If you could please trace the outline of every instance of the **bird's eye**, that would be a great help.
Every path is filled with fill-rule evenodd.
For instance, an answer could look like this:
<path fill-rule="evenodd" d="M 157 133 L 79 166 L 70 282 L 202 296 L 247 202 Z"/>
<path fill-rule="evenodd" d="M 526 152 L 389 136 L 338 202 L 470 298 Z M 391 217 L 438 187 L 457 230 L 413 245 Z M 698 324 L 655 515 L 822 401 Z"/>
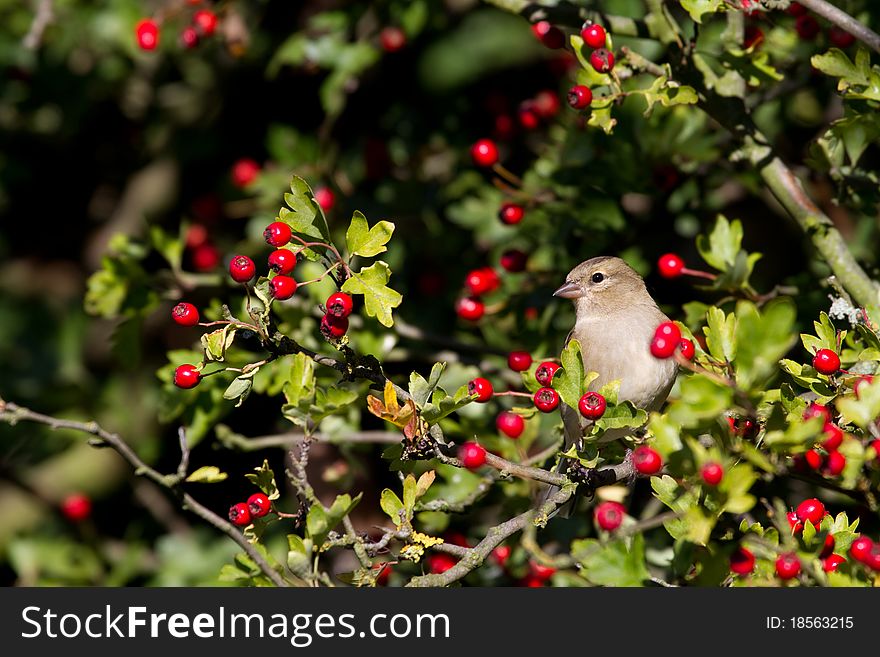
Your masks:
<path fill-rule="evenodd" d="M 591 279 L 593 283 L 599 283 L 603 281 L 605 277 L 602 273 L 598 272 L 592 275 Z"/>

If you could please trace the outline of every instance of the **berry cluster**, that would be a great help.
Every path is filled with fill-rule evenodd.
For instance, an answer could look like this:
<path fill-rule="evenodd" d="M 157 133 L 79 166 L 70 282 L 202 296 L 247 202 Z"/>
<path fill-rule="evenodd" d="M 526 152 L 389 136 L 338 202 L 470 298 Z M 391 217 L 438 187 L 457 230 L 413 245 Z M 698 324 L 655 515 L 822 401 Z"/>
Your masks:
<path fill-rule="evenodd" d="M 218 17 L 213 11 L 206 9 L 198 9 L 191 14 L 191 22 L 182 29 L 179 36 L 180 43 L 184 48 L 189 49 L 196 47 L 202 39 L 210 37 L 215 33 L 218 25 Z M 160 29 L 161 19 L 146 18 L 139 21 L 135 27 L 135 34 L 138 47 L 145 51 L 152 51 L 158 47 L 160 39 Z M 189 0 L 189 4 L 194 5 L 200 4 L 202 0 Z"/>
<path fill-rule="evenodd" d="M 261 518 L 267 515 L 272 509 L 272 504 L 267 495 L 261 492 L 257 492 L 250 496 L 246 502 L 237 503 L 230 507 L 228 514 L 229 521 L 239 527 L 245 527 L 251 524 L 254 519 Z"/>
<path fill-rule="evenodd" d="M 461 297 L 456 303 L 456 313 L 461 319 L 472 322 L 477 321 L 484 316 L 486 308 L 482 297 L 496 291 L 501 286 L 501 278 L 493 268 L 487 266 L 470 271 L 465 278 L 466 296 Z"/>
<path fill-rule="evenodd" d="M 828 476 L 837 476 L 841 474 L 846 466 L 846 458 L 839 450 L 848 436 L 832 421 L 831 408 L 814 402 L 808 406 L 803 415 L 804 420 L 818 418 L 822 420 L 823 426 L 821 441 L 802 454 L 795 457 L 793 463 L 795 470 L 810 470 L 820 472 Z"/>
<path fill-rule="evenodd" d="M 611 72 L 615 63 L 615 59 L 613 54 L 610 50 L 606 48 L 608 38 L 605 28 L 598 24 L 588 22 L 584 24 L 580 33 L 585 45 L 592 49 L 589 60 L 591 65 L 595 71 L 602 74 L 606 74 Z"/>
<path fill-rule="evenodd" d="M 689 339 L 682 337 L 680 328 L 673 322 L 668 321 L 662 323 L 656 328 L 655 333 L 650 344 L 650 349 L 651 353 L 655 358 L 664 359 L 672 357 L 677 351 L 682 358 L 689 361 L 692 360 L 695 354 L 695 344 Z"/>

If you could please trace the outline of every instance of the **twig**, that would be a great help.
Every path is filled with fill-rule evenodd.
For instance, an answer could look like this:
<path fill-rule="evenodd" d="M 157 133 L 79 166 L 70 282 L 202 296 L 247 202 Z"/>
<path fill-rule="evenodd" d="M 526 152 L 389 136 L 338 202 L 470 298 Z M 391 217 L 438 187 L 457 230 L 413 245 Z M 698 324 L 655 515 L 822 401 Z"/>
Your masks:
<path fill-rule="evenodd" d="M 225 447 L 247 452 L 260 450 L 268 448 L 280 448 L 289 449 L 304 440 L 305 434 L 301 432 L 293 432 L 249 438 L 226 429 L 217 428 L 218 439 Z M 393 444 L 403 441 L 402 433 L 377 430 L 375 431 L 363 431 L 337 436 L 320 432 L 311 435 L 312 439 L 317 442 L 331 444 L 351 444 L 358 443 Z"/>
<path fill-rule="evenodd" d="M 45 31 L 54 18 L 53 0 L 39 0 L 34 18 L 28 32 L 25 36 L 22 43 L 24 47 L 29 50 L 34 50 L 38 48 L 42 40 L 43 35 Z"/>

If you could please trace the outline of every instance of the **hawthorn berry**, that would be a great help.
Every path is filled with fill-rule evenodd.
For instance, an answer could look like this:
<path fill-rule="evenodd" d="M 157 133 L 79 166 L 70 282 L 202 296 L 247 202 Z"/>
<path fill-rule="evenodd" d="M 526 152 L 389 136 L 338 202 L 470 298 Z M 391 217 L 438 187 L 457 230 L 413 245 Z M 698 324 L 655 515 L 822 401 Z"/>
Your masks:
<path fill-rule="evenodd" d="M 592 52 L 590 56 L 590 63 L 597 73 L 608 73 L 613 69 L 615 61 L 613 53 L 603 47 Z"/>
<path fill-rule="evenodd" d="M 256 271 L 254 263 L 249 257 L 242 255 L 238 255 L 233 257 L 230 262 L 229 269 L 230 274 L 234 281 L 241 283 L 246 283 L 252 279 L 255 275 Z"/>
<path fill-rule="evenodd" d="M 543 119 L 550 119 L 558 114 L 560 107 L 560 102 L 557 94 L 549 90 L 543 90 L 537 94 L 533 100 L 532 105 L 535 112 Z"/>
<path fill-rule="evenodd" d="M 203 272 L 213 271 L 220 263 L 221 259 L 221 255 L 218 249 L 212 244 L 203 244 L 195 247 L 191 255 L 191 262 L 196 271 Z"/>
<path fill-rule="evenodd" d="M 496 271 L 488 266 L 468 272 L 464 283 L 473 296 L 479 296 L 493 292 L 500 286 L 500 278 Z"/>
<path fill-rule="evenodd" d="M 229 520 L 235 525 L 241 527 L 251 524 L 251 513 L 247 503 L 241 502 L 230 507 L 228 514 Z"/>
<path fill-rule="evenodd" d="M 231 178 L 234 185 L 240 188 L 244 188 L 255 180 L 260 171 L 260 165 L 254 160 L 250 158 L 242 158 L 235 162 L 232 168 L 231 174 Z"/>
<path fill-rule="evenodd" d="M 855 43 L 856 39 L 853 35 L 837 26 L 832 26 L 828 33 L 830 43 L 836 47 L 843 49 L 851 46 Z"/>
<path fill-rule="evenodd" d="M 720 464 L 712 462 L 706 464 L 702 467 L 700 472 L 702 480 L 708 485 L 713 487 L 718 485 L 724 477 L 724 469 Z"/>
<path fill-rule="evenodd" d="M 561 30 L 547 21 L 539 21 L 531 26 L 532 32 L 542 44 L 551 49 L 560 49 L 564 46 L 565 40 L 565 36 Z"/>
<path fill-rule="evenodd" d="M 501 140 L 507 140 L 512 138 L 516 131 L 516 126 L 512 117 L 507 114 L 500 114 L 495 117 L 494 131 L 494 135 Z"/>
<path fill-rule="evenodd" d="M 543 588 L 546 582 L 542 579 L 533 575 L 529 575 L 519 580 L 518 585 L 529 588 Z"/>
<path fill-rule="evenodd" d="M 381 587 L 387 586 L 391 573 L 392 569 L 388 563 L 383 563 L 379 565 L 380 569 L 378 573 L 375 577 L 376 585 Z"/>
<path fill-rule="evenodd" d="M 838 554 L 832 554 L 822 559 L 822 565 L 824 572 L 828 573 L 836 571 L 840 565 L 846 562 L 846 558 Z"/>
<path fill-rule="evenodd" d="M 668 321 L 660 324 L 655 330 L 655 335 L 661 336 L 676 341 L 676 344 L 681 338 L 681 332 L 677 325 L 674 322 Z"/>
<path fill-rule="evenodd" d="M 297 282 L 291 277 L 284 275 L 277 275 L 270 280 L 270 282 L 272 289 L 273 298 L 280 300 L 285 300 L 291 298 L 297 289 Z"/>
<path fill-rule="evenodd" d="M 326 313 L 322 318 L 320 324 L 320 331 L 326 340 L 338 340 L 344 336 L 348 330 L 349 324 L 348 318 L 338 318 Z"/>
<path fill-rule="evenodd" d="M 172 315 L 173 321 L 179 325 L 189 327 L 193 326 L 199 323 L 199 313 L 197 309 L 193 304 L 185 302 L 181 302 L 172 309 Z"/>
<path fill-rule="evenodd" d="M 504 224 L 511 225 L 519 224 L 524 217 L 524 207 L 518 204 L 510 202 L 504 202 L 499 209 L 499 218 Z"/>
<path fill-rule="evenodd" d="M 264 238 L 268 245 L 278 248 L 286 245 L 290 240 L 292 236 L 292 231 L 290 226 L 284 222 L 276 221 L 267 226 L 263 233 Z"/>
<path fill-rule="evenodd" d="M 522 351 L 517 351 L 509 353 L 508 357 L 508 365 L 511 370 L 518 372 L 528 370 L 532 363 L 532 357 L 528 352 Z"/>
<path fill-rule="evenodd" d="M 217 15 L 211 11 L 203 9 L 195 12 L 193 16 L 193 22 L 200 33 L 204 36 L 211 36 L 215 32 L 218 21 Z"/>
<path fill-rule="evenodd" d="M 640 474 L 647 475 L 653 475 L 660 471 L 663 465 L 662 458 L 659 453 L 650 447 L 645 445 L 641 445 L 634 450 L 632 454 L 632 461 L 635 468 Z"/>
<path fill-rule="evenodd" d="M 471 146 L 471 156 L 475 164 L 480 167 L 490 167 L 497 163 L 499 159 L 498 149 L 495 143 L 489 139 L 480 139 Z"/>
<path fill-rule="evenodd" d="M 875 452 L 875 456 L 874 460 L 878 463 L 880 463 L 880 439 L 876 439 L 869 443 L 869 447 L 873 448 Z"/>
<path fill-rule="evenodd" d="M 499 546 L 494 548 L 491 554 L 492 559 L 500 566 L 503 568 L 506 564 L 512 551 L 510 546 Z"/>
<path fill-rule="evenodd" d="M 759 427 L 753 419 L 745 417 L 738 417 L 728 416 L 727 418 L 731 431 L 736 435 L 741 437 L 750 438 L 755 436 Z"/>
<path fill-rule="evenodd" d="M 525 270 L 528 256 L 525 252 L 515 249 L 510 249 L 501 254 L 500 261 L 501 267 L 505 270 L 511 273 L 517 273 Z"/>
<path fill-rule="evenodd" d="M 329 296 L 325 304 L 327 314 L 336 317 L 343 318 L 347 317 L 352 313 L 353 307 L 353 301 L 350 295 L 341 292 L 337 292 Z"/>
<path fill-rule="evenodd" d="M 668 253 L 661 256 L 658 260 L 658 270 L 660 275 L 665 278 L 670 279 L 678 277 L 681 275 L 684 268 L 684 261 L 680 256 L 674 253 Z"/>
<path fill-rule="evenodd" d="M 590 420 L 596 420 L 600 418 L 604 415 L 607 405 L 604 396 L 596 392 L 588 392 L 580 398 L 578 405 L 578 410 L 583 417 Z"/>
<path fill-rule="evenodd" d="M 317 187 L 313 193 L 314 199 L 322 209 L 325 212 L 329 212 L 335 204 L 335 195 L 328 187 Z"/>
<path fill-rule="evenodd" d="M 476 395 L 475 401 L 478 403 L 485 403 L 491 400 L 494 393 L 493 387 L 490 381 L 481 377 L 479 377 L 472 380 L 468 383 L 468 394 L 472 396 Z"/>
<path fill-rule="evenodd" d="M 800 573 L 801 567 L 801 563 L 798 557 L 793 553 L 784 553 L 777 558 L 775 564 L 775 569 L 778 576 L 784 580 L 789 580 L 796 577 Z"/>
<path fill-rule="evenodd" d="M 137 23 L 135 30 L 138 46 L 143 50 L 148 51 L 153 50 L 158 46 L 159 40 L 159 28 L 157 23 L 151 19 L 143 19 Z"/>
<path fill-rule="evenodd" d="M 469 442 L 463 444 L 459 449 L 458 455 L 464 467 L 468 469 L 476 469 L 480 467 L 485 463 L 486 457 L 486 450 L 480 445 L 474 442 Z"/>
<path fill-rule="evenodd" d="M 406 35 L 403 30 L 395 26 L 387 26 L 381 30 L 379 37 L 380 43 L 383 50 L 388 53 L 393 53 L 402 49 L 406 44 Z"/>
<path fill-rule="evenodd" d="M 828 455 L 824 467 L 824 472 L 831 476 L 837 476 L 842 473 L 846 466 L 846 457 L 838 451 L 831 451 Z"/>
<path fill-rule="evenodd" d="M 533 560 L 529 560 L 529 568 L 531 575 L 542 581 L 546 581 L 556 572 L 555 568 L 541 564 Z"/>
<path fill-rule="evenodd" d="M 92 510 L 92 504 L 89 497 L 81 493 L 73 493 L 64 498 L 60 506 L 60 510 L 66 519 L 72 522 L 82 522 L 90 517 Z"/>
<path fill-rule="evenodd" d="M 201 378 L 201 374 L 194 365 L 188 364 L 182 364 L 176 368 L 173 377 L 173 382 L 176 387 L 183 389 L 191 389 L 198 385 Z"/>
<path fill-rule="evenodd" d="M 558 407 L 560 400 L 558 392 L 552 388 L 546 387 L 542 387 L 536 391 L 533 397 L 534 404 L 539 411 L 546 413 L 552 412 Z"/>
<path fill-rule="evenodd" d="M 755 564 L 755 556 L 751 551 L 741 546 L 739 546 L 733 553 L 730 558 L 730 571 L 739 575 L 745 575 L 749 574 L 753 571 Z"/>
<path fill-rule="evenodd" d="M 591 89 L 584 85 L 574 85 L 569 90 L 567 94 L 567 101 L 570 107 L 577 110 L 581 110 L 590 106 L 592 102 L 593 96 Z"/>
<path fill-rule="evenodd" d="M 808 10 L 804 6 L 797 2 L 791 2 L 789 6 L 786 10 L 788 14 L 796 17 L 801 16 L 806 14 Z"/>
<path fill-rule="evenodd" d="M 804 410 L 803 418 L 805 421 L 817 417 L 821 418 L 827 424 L 831 418 L 831 413 L 827 406 L 813 402 Z"/>
<path fill-rule="evenodd" d="M 827 421 L 822 429 L 826 439 L 821 443 L 824 449 L 829 452 L 835 452 L 841 445 L 844 438 L 844 432 L 837 426 Z"/>
<path fill-rule="evenodd" d="M 801 502 L 797 507 L 796 512 L 798 519 L 805 523 L 808 519 L 817 528 L 825 514 L 826 510 L 822 502 L 815 498 L 810 498 Z"/>
<path fill-rule="evenodd" d="M 874 546 L 872 539 L 865 536 L 861 536 L 853 541 L 850 547 L 850 554 L 857 562 L 866 563 L 870 556 Z"/>
<path fill-rule="evenodd" d="M 593 49 L 605 48 L 606 40 L 606 31 L 603 26 L 595 23 L 583 25 L 580 33 L 583 40 L 586 45 Z"/>
<path fill-rule="evenodd" d="M 683 358 L 689 361 L 693 359 L 695 354 L 695 347 L 694 342 L 686 338 L 682 338 L 680 341 L 678 346 L 679 352 Z"/>
<path fill-rule="evenodd" d="M 191 49 L 197 46 L 199 42 L 199 36 L 197 31 L 192 26 L 187 26 L 181 31 L 180 40 L 184 48 Z"/>
<path fill-rule="evenodd" d="M 801 39 L 808 40 L 814 40 L 821 30 L 820 26 L 816 18 L 811 15 L 803 15 L 798 17 L 795 22 L 795 29 Z"/>
<path fill-rule="evenodd" d="M 827 375 L 834 375 L 840 368 L 841 363 L 839 356 L 833 351 L 829 349 L 821 349 L 816 352 L 812 362 L 813 366 L 819 373 Z"/>
<path fill-rule="evenodd" d="M 827 534 L 824 541 L 822 550 L 819 555 L 820 558 L 826 558 L 834 552 L 835 544 L 835 539 L 833 535 Z"/>
<path fill-rule="evenodd" d="M 611 532 L 617 529 L 621 525 L 626 513 L 625 507 L 621 503 L 610 501 L 600 503 L 594 510 L 594 517 L 597 524 L 601 529 Z"/>
<path fill-rule="evenodd" d="M 532 101 L 526 101 L 520 105 L 517 112 L 517 116 L 520 124 L 525 130 L 534 130 L 540 126 L 540 117 Z"/>
<path fill-rule="evenodd" d="M 248 499 L 247 503 L 251 516 L 255 518 L 261 518 L 268 514 L 271 509 L 271 502 L 267 496 L 262 492 L 258 492 L 251 495 Z"/>
<path fill-rule="evenodd" d="M 520 437 L 524 430 L 525 424 L 523 417 L 510 411 L 504 411 L 496 417 L 496 428 L 502 433 L 512 439 L 516 439 Z"/>
<path fill-rule="evenodd" d="M 813 449 L 811 449 L 804 453 L 804 460 L 809 468 L 815 471 L 819 470 L 822 465 L 822 457 L 820 453 Z"/>
<path fill-rule="evenodd" d="M 664 322 L 657 327 L 654 337 L 651 342 L 650 348 L 651 354 L 657 358 L 668 358 L 672 356 L 682 340 L 680 330 L 673 322 Z"/>
<path fill-rule="evenodd" d="M 802 532 L 803 528 L 803 523 L 799 520 L 796 511 L 790 511 L 787 515 L 787 520 L 791 530 L 792 535 Z"/>
<path fill-rule="evenodd" d="M 539 365 L 535 372 L 535 378 L 543 387 L 549 387 L 555 374 L 561 367 L 559 364 L 552 361 L 545 361 Z"/>
<path fill-rule="evenodd" d="M 286 275 L 291 273 L 294 269 L 297 263 L 296 255 L 291 251 L 287 249 L 277 249 L 270 254 L 268 260 L 269 269 L 278 274 Z"/>
<path fill-rule="evenodd" d="M 485 310 L 485 306 L 483 302 L 476 298 L 472 297 L 463 297 L 456 302 L 455 309 L 458 316 L 462 319 L 469 321 L 476 321 L 483 317 Z"/>
<path fill-rule="evenodd" d="M 765 37 L 763 31 L 759 27 L 752 25 L 746 27 L 743 40 L 743 46 L 747 49 L 760 46 L 763 42 Z"/>
<path fill-rule="evenodd" d="M 458 563 L 456 559 L 450 555 L 443 553 L 436 553 L 428 556 L 426 560 L 426 564 L 429 571 L 433 574 L 441 574 L 447 571 Z"/>

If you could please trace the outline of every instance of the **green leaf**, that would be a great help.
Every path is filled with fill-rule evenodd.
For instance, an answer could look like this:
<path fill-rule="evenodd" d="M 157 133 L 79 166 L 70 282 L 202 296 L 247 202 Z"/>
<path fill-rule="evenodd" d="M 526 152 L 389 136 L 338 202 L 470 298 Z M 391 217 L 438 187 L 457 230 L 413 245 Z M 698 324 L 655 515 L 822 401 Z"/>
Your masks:
<path fill-rule="evenodd" d="M 246 474 L 245 478 L 265 493 L 270 500 L 277 500 L 280 496 L 275 480 L 273 471 L 270 467 L 267 460 L 264 459 L 262 465 L 255 469 L 255 474 Z"/>
<path fill-rule="evenodd" d="M 598 374 L 592 372 L 586 376 L 581 351 L 581 345 L 577 339 L 570 339 L 561 353 L 561 369 L 557 371 L 553 378 L 551 385 L 559 394 L 563 402 L 569 406 L 576 409 L 579 401 L 589 383 L 598 378 Z"/>
<path fill-rule="evenodd" d="M 226 351 L 232 344 L 234 340 L 236 332 L 236 328 L 226 325 L 223 328 L 201 335 L 201 342 L 205 350 L 205 353 L 209 361 L 224 361 L 226 357 Z"/>
<path fill-rule="evenodd" d="M 311 575 L 312 567 L 312 541 L 308 539 L 304 539 L 299 536 L 294 534 L 287 535 L 288 543 L 288 550 L 287 563 L 288 567 L 293 574 L 301 578 L 307 578 Z"/>
<path fill-rule="evenodd" d="M 796 311 L 793 302 L 788 299 L 778 299 L 769 303 L 760 312 L 755 304 L 749 301 L 740 301 L 736 307 L 736 379 L 741 388 L 748 389 L 763 382 L 776 371 L 779 360 L 793 345 L 796 339 L 794 333 Z"/>
<path fill-rule="evenodd" d="M 434 363 L 428 381 L 416 372 L 412 372 L 410 376 L 409 391 L 417 407 L 421 408 L 426 403 L 437 386 L 446 366 L 446 362 Z"/>
<path fill-rule="evenodd" d="M 187 482 L 194 483 L 218 483 L 227 479 L 228 477 L 227 473 L 221 471 L 215 466 L 202 466 L 190 474 L 186 479 Z"/>
<path fill-rule="evenodd" d="M 630 401 L 624 401 L 620 403 L 609 405 L 601 418 L 595 422 L 596 426 L 603 430 L 616 429 L 627 427 L 637 428 L 642 426 L 647 422 L 648 418 L 647 412 L 642 409 L 637 409 Z"/>
<path fill-rule="evenodd" d="M 371 229 L 364 215 L 360 211 L 355 211 L 352 217 L 350 225 L 346 233 L 346 245 L 350 256 L 373 257 L 387 250 L 386 245 L 391 238 L 395 227 L 393 223 L 386 221 L 379 221 Z"/>
<path fill-rule="evenodd" d="M 405 506 L 395 492 L 387 488 L 382 491 L 380 499 L 380 508 L 389 516 L 396 526 L 400 527 L 403 521 L 401 515 L 401 511 L 404 511 Z"/>
<path fill-rule="evenodd" d="M 351 294 L 360 294 L 364 296 L 365 309 L 368 315 L 377 318 L 380 323 L 387 327 L 393 326 L 392 310 L 400 305 L 403 297 L 400 293 L 386 286 L 391 274 L 389 266 L 384 261 L 377 261 L 373 265 L 361 269 L 359 273 L 354 273 L 342 286 L 342 291 Z"/>
<path fill-rule="evenodd" d="M 166 260 L 174 271 L 180 271 L 184 248 L 183 240 L 176 236 L 172 236 L 167 233 L 159 226 L 151 226 L 150 231 L 150 238 L 153 246 Z"/>
<path fill-rule="evenodd" d="M 722 415 L 731 406 L 733 399 L 733 392 L 729 387 L 702 375 L 695 375 L 682 379 L 680 386 L 680 396 L 670 404 L 668 413 L 671 420 L 686 428 L 696 427 L 701 421 L 714 420 Z"/>
<path fill-rule="evenodd" d="M 709 352 L 715 359 L 721 362 L 732 362 L 736 357 L 736 342 L 735 338 L 736 324 L 736 317 L 733 313 L 726 315 L 720 308 L 710 307 L 707 313 L 707 325 L 703 330 L 706 337 L 706 341 Z"/>
<path fill-rule="evenodd" d="M 313 193 L 306 181 L 297 176 L 293 176 L 290 185 L 291 192 L 284 195 L 284 199 L 288 208 L 280 208 L 278 220 L 288 224 L 294 233 L 303 238 L 310 238 L 309 241 L 317 241 L 330 242 L 329 228 L 320 207 L 314 199 Z M 311 260 L 318 260 L 319 254 L 315 247 L 302 250 L 303 255 Z"/>
<path fill-rule="evenodd" d="M 722 0 L 680 0 L 680 4 L 689 14 L 692 19 L 697 23 L 701 23 L 702 16 L 707 13 L 714 13 L 719 11 L 722 4 Z"/>
<path fill-rule="evenodd" d="M 649 117 L 653 111 L 654 105 L 658 102 L 665 107 L 698 103 L 698 96 L 693 88 L 670 80 L 665 76 L 659 76 L 649 88 L 632 92 L 643 94 L 647 104 L 644 116 Z"/>
<path fill-rule="evenodd" d="M 283 389 L 287 403 L 293 406 L 298 406 L 304 401 L 311 402 L 315 395 L 315 386 L 314 361 L 302 353 L 296 353 L 293 358 L 289 378 Z"/>
<path fill-rule="evenodd" d="M 229 400 L 238 400 L 235 407 L 239 407 L 249 395 L 253 386 L 253 379 L 249 376 L 245 377 L 238 377 L 234 379 L 223 393 L 223 398 Z"/>
<path fill-rule="evenodd" d="M 741 248 L 743 234 L 742 223 L 738 220 L 729 221 L 722 215 L 718 215 L 712 231 L 707 238 L 703 233 L 697 237 L 697 248 L 706 262 L 719 271 L 726 271 L 734 265 Z"/>
<path fill-rule="evenodd" d="M 651 577 L 645 563 L 644 535 L 636 534 L 631 541 L 615 540 L 604 545 L 596 544 L 591 545 L 584 541 L 576 541 L 572 546 L 572 553 L 584 553 L 579 560 L 583 568 L 581 572 L 582 576 L 595 585 L 604 586 L 636 587 L 641 585 Z"/>
<path fill-rule="evenodd" d="M 468 385 L 462 385 L 453 396 L 448 395 L 442 388 L 436 388 L 432 395 L 431 400 L 423 405 L 420 414 L 421 418 L 427 422 L 433 424 L 446 417 L 458 409 L 471 403 L 471 397 L 468 392 Z"/>
<path fill-rule="evenodd" d="M 875 377 L 873 381 L 860 386 L 858 399 L 853 395 L 842 396 L 837 399 L 836 406 L 846 424 L 854 424 L 864 429 L 868 427 L 880 414 L 880 377 Z"/>
<path fill-rule="evenodd" d="M 407 517 L 411 517 L 416 500 L 417 483 L 415 478 L 412 474 L 408 474 L 404 480 L 403 485 L 403 504 L 406 511 Z"/>
<path fill-rule="evenodd" d="M 839 78 L 838 89 L 849 99 L 864 99 L 880 101 L 880 67 L 871 65 L 869 52 L 863 47 L 859 47 L 854 61 L 839 49 L 833 48 L 824 54 L 812 56 L 811 62 L 814 67 L 830 76 Z"/>

